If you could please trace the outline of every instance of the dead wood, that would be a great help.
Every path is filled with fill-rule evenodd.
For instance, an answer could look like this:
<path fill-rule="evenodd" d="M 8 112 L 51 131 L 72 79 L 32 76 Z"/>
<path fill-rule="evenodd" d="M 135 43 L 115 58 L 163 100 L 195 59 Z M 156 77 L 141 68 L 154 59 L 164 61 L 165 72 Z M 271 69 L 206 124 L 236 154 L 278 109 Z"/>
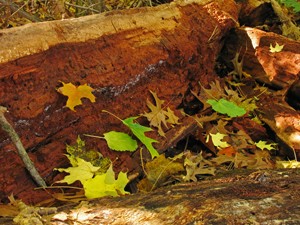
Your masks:
<path fill-rule="evenodd" d="M 214 68 L 215 60 L 222 46 L 222 39 L 231 28 L 235 26 L 238 14 L 238 8 L 234 1 L 217 0 L 213 1 L 193 0 L 195 1 L 180 1 L 153 8 L 147 8 L 119 11 L 75 19 L 32 24 L 21 27 L 0 31 L 0 105 L 8 108 L 7 118 L 16 130 L 35 165 L 42 176 L 49 184 L 59 178 L 52 168 L 68 166 L 65 155 L 65 144 L 73 144 L 79 134 L 101 135 L 111 130 L 126 131 L 117 120 L 100 111 L 105 109 L 123 118 L 138 115 L 147 110 L 146 99 L 151 97 L 148 90 L 155 91 L 160 98 L 165 100 L 173 111 L 179 106 L 186 91 L 199 81 L 206 87 L 209 81 L 216 79 Z M 13 145 L 6 134 L 0 130 L 0 143 L 1 153 L 0 160 L 1 200 L 5 201 L 6 197 L 12 193 L 27 203 L 35 203 L 47 198 L 44 191 L 34 191 L 35 184 L 26 173 Z M 96 103 L 84 101 L 84 105 L 76 108 L 76 113 L 64 107 L 67 99 L 56 91 L 62 82 L 71 82 L 77 85 L 86 83 L 95 89 Z M 102 140 L 86 138 L 88 148 L 100 151 L 103 155 L 112 159 L 117 170 L 135 171 L 140 169 L 140 158 L 134 159 L 127 153 L 117 153 L 110 150 Z"/>
<path fill-rule="evenodd" d="M 284 144 L 284 151 L 288 154 L 290 158 L 294 158 L 293 153 L 294 149 L 299 159 L 300 157 L 300 130 L 299 121 L 300 117 L 299 106 L 299 94 L 300 58 L 300 43 L 271 32 L 265 32 L 254 28 L 244 27 L 236 30 L 228 36 L 228 41 L 225 45 L 225 49 L 223 49 L 222 58 L 230 65 L 232 60 L 238 52 L 239 60 L 242 61 L 242 70 L 250 75 L 260 83 L 265 84 L 270 87 L 269 91 L 272 91 L 273 95 L 263 95 L 259 97 L 257 113 L 262 121 L 266 123 L 276 134 Z M 274 53 L 270 52 L 270 43 L 274 47 L 276 43 L 284 46 L 282 51 Z"/>
<path fill-rule="evenodd" d="M 246 27 L 239 28 L 228 37 L 228 41 L 226 44 L 226 56 L 224 53 L 224 59 L 227 59 L 228 62 L 233 59 L 236 53 L 240 53 L 240 60 L 243 60 L 243 71 L 244 71 L 250 74 L 256 79 L 261 82 L 277 88 L 289 88 L 295 81 L 299 79 L 300 71 L 300 43 L 296 41 L 287 38 L 281 35 L 276 34 L 272 32 L 265 32 L 258 29 Z M 270 52 L 270 44 L 274 47 L 277 42 L 280 45 L 284 45 L 283 50 L 280 52 L 274 53 Z"/>
<path fill-rule="evenodd" d="M 112 225 L 125 224 L 160 224 L 165 225 L 170 224 L 232 224 L 236 225 L 243 224 L 298 224 L 300 217 L 299 213 L 300 197 L 299 187 L 300 175 L 298 170 L 274 170 L 270 171 L 264 170 L 260 171 L 236 170 L 232 173 L 222 174 L 221 178 L 193 183 L 180 184 L 162 188 L 147 194 L 137 194 L 114 198 L 105 198 L 83 203 L 79 206 L 74 208 L 74 205 L 60 208 L 56 214 L 48 217 L 44 216 L 44 219 L 48 218 L 53 225 L 77 224 L 108 224 Z M 6 224 L 11 224 L 10 220 L 1 220 Z"/>

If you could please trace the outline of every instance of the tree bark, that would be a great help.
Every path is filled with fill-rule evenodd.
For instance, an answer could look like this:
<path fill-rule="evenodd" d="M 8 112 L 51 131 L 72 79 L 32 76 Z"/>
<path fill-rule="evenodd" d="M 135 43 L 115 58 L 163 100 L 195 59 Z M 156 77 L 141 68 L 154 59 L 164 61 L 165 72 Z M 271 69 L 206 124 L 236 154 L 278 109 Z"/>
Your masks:
<path fill-rule="evenodd" d="M 299 42 L 271 32 L 265 32 L 258 29 L 247 27 L 237 29 L 228 36 L 222 55 L 222 59 L 228 62 L 226 64 L 233 66 L 231 61 L 239 52 L 239 60 L 242 61 L 242 70 L 250 75 L 258 82 L 269 86 L 268 91 L 272 91 L 273 95 L 265 94 L 259 95 L 257 114 L 261 120 L 269 126 L 275 133 L 279 139 L 284 144 L 281 148 L 290 158 L 294 158 L 294 150 L 299 160 L 300 156 L 300 127 L 299 123 L 300 117 L 300 94 L 299 89 L 300 83 L 299 79 L 300 73 L 300 44 Z M 283 49 L 279 52 L 272 53 L 270 50 L 270 44 L 274 47 L 276 43 L 283 45 Z M 251 95 L 251 91 L 247 94 Z"/>
<path fill-rule="evenodd" d="M 232 224 L 236 225 L 243 224 L 296 224 L 300 221 L 299 209 L 300 197 L 299 188 L 300 176 L 298 170 L 282 171 L 274 171 L 245 172 L 241 171 L 236 174 L 231 174 L 218 179 L 193 183 L 181 184 L 169 187 L 164 187 L 148 194 L 140 194 L 111 199 L 102 199 L 94 201 L 90 204 L 91 207 L 83 206 L 79 209 L 71 210 L 74 214 L 67 217 L 65 221 L 58 220 L 51 223 L 59 225 L 68 224 L 68 218 L 75 221 L 81 213 L 90 216 L 90 219 L 79 221 L 86 225 L 90 222 L 96 224 L 145 224 L 143 223 L 169 225 L 176 224 Z M 62 218 L 58 216 L 55 218 Z"/>
<path fill-rule="evenodd" d="M 178 107 L 188 90 L 200 81 L 205 86 L 216 77 L 214 70 L 215 60 L 222 46 L 222 38 L 231 28 L 235 27 L 239 9 L 233 0 L 218 0 L 212 1 L 180 1 L 152 8 L 144 8 L 112 12 L 75 19 L 38 23 L 0 31 L 0 104 L 10 110 L 6 116 L 19 135 L 37 169 L 49 185 L 60 178 L 52 169 L 67 166 L 67 160 L 64 155 L 66 144 L 74 144 L 78 135 L 89 134 L 101 136 L 106 132 L 113 130 L 129 132 L 114 118 L 100 111 L 104 109 L 113 113 L 123 119 L 147 111 L 146 100 L 151 97 L 149 90 L 156 92 L 159 98 L 168 103 L 168 107 L 174 110 Z M 1 200 L 5 202 L 6 197 L 12 193 L 27 203 L 33 204 L 47 198 L 44 191 L 34 190 L 35 185 L 28 175 L 7 134 L 0 130 L 0 143 L 1 153 L 0 160 Z M 96 103 L 83 101 L 83 105 L 76 107 L 74 112 L 65 107 L 67 98 L 55 91 L 62 83 L 87 84 L 95 89 Z M 98 139 L 85 138 L 88 148 L 97 150 L 113 161 L 116 170 L 133 171 L 140 171 L 140 157 L 132 158 L 130 154 L 114 152 L 108 149 L 105 142 Z M 154 139 L 156 134 L 150 134 Z"/>
<path fill-rule="evenodd" d="M 222 177 L 191 183 L 179 184 L 167 187 L 163 187 L 150 193 L 142 193 L 113 198 L 104 198 L 82 203 L 78 206 L 72 205 L 57 208 L 57 213 L 53 214 L 54 209 L 42 208 L 44 209 L 35 208 L 23 214 L 24 218 L 31 218 L 31 221 L 49 221 L 48 224 L 56 225 L 79 224 L 100 224 L 109 225 L 138 224 L 161 225 L 186 224 L 232 224 L 236 225 L 249 224 L 298 224 L 300 219 L 299 211 L 300 197 L 299 188 L 300 176 L 298 170 L 274 170 L 270 171 L 264 170 L 259 171 L 239 170 L 234 170 L 221 175 Z M 0 224 L 13 224 L 9 218 L 0 220 Z M 46 216 L 44 213 L 48 211 L 52 215 Z M 43 217 L 37 217 L 39 213 Z M 35 214 L 31 212 L 40 212 Z"/>

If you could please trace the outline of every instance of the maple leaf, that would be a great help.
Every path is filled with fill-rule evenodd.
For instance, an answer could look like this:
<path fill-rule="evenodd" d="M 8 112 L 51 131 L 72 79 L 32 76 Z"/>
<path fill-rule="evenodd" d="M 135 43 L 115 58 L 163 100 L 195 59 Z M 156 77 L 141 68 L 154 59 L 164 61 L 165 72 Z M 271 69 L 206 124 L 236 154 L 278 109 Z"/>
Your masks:
<path fill-rule="evenodd" d="M 285 45 L 279 45 L 276 41 L 276 44 L 273 48 L 272 44 L 270 44 L 270 50 L 268 50 L 272 53 L 274 53 L 281 52 L 284 46 Z"/>
<path fill-rule="evenodd" d="M 91 102 L 95 102 L 95 97 L 92 93 L 93 90 L 95 90 L 87 85 L 88 84 L 81 85 L 77 87 L 71 83 L 67 83 L 61 82 L 63 85 L 63 87 L 58 88 L 57 91 L 62 94 L 69 97 L 68 98 L 66 105 L 69 108 L 73 111 L 75 111 L 74 108 L 74 107 L 82 104 L 81 98 L 88 98 Z"/>
<path fill-rule="evenodd" d="M 132 132 L 146 147 L 149 151 L 151 155 L 152 159 L 153 158 L 160 155 L 159 154 L 156 149 L 152 146 L 152 143 L 157 142 L 157 141 L 153 139 L 146 136 L 145 137 L 145 132 L 150 131 L 152 131 L 152 129 L 148 127 L 146 127 L 134 122 L 134 120 L 138 118 L 139 117 L 129 117 L 129 118 L 122 120 L 121 120 L 123 124 L 127 126 Z"/>
<path fill-rule="evenodd" d="M 144 113 L 143 116 L 147 118 L 150 123 L 150 126 L 154 126 L 154 127 L 158 128 L 158 132 L 160 136 L 165 136 L 165 134 L 162 128 L 162 124 L 167 128 L 168 128 L 167 123 L 174 124 L 178 124 L 178 119 L 179 119 L 169 107 L 168 106 L 167 111 L 162 108 L 162 104 L 164 103 L 164 100 L 160 100 L 157 96 L 155 92 L 150 91 L 155 101 L 155 105 L 153 104 L 147 99 L 147 106 L 152 111 L 148 113 Z"/>
<path fill-rule="evenodd" d="M 211 135 L 212 141 L 214 145 L 215 146 L 219 148 L 224 148 L 229 147 L 229 144 L 226 142 L 221 140 L 228 135 L 226 135 L 219 133 L 215 134 L 209 133 L 210 137 Z M 207 141 L 205 142 L 208 142 L 209 136 L 207 136 Z"/>
<path fill-rule="evenodd" d="M 255 142 L 255 144 L 258 148 L 262 150 L 266 149 L 270 151 L 273 150 L 275 150 L 274 146 L 278 145 L 275 143 L 267 144 L 267 143 L 266 141 L 262 141 L 260 140 L 259 142 Z"/>
<path fill-rule="evenodd" d="M 110 131 L 112 132 L 104 133 L 104 138 L 107 142 L 109 148 L 113 150 L 122 151 L 134 151 L 137 149 L 138 145 L 137 146 L 137 141 L 131 138 L 128 134 L 122 132 Z"/>
<path fill-rule="evenodd" d="M 106 196 L 114 196 L 112 197 L 128 194 L 130 193 L 124 190 L 129 181 L 127 177 L 127 173 L 120 172 L 118 175 L 117 181 L 115 178 L 115 174 L 111 165 L 105 174 L 97 175 L 91 179 L 86 180 L 82 182 L 85 193 L 85 196 L 89 199 L 98 198 Z"/>
<path fill-rule="evenodd" d="M 69 161 L 73 160 L 73 163 L 71 163 L 77 166 L 66 168 L 59 168 L 54 170 L 58 170 L 60 172 L 66 172 L 70 174 L 66 176 L 65 176 L 63 180 L 59 181 L 58 182 L 58 183 L 62 183 L 66 182 L 67 184 L 71 184 L 78 180 L 82 183 L 87 180 L 92 178 L 95 174 L 100 168 L 101 167 L 96 167 L 91 164 L 91 163 L 84 160 L 78 157 L 74 158 L 74 157 L 69 158 L 69 156 L 67 157 L 71 160 Z M 77 162 L 75 163 L 74 164 L 74 159 Z"/>
<path fill-rule="evenodd" d="M 85 145 L 85 141 L 83 141 L 78 135 L 75 145 L 66 145 L 66 149 L 69 155 L 67 155 L 68 158 L 70 162 L 73 167 L 76 167 L 78 163 L 76 159 L 79 158 L 91 163 L 94 166 L 101 166 L 100 170 L 98 171 L 103 171 L 105 172 L 111 163 L 110 159 L 108 158 L 103 157 L 102 154 L 97 151 L 93 150 L 90 150 L 86 149 Z"/>
<path fill-rule="evenodd" d="M 247 111 L 243 108 L 238 106 L 234 103 L 226 100 L 222 98 L 223 99 L 221 99 L 217 101 L 213 99 L 209 99 L 208 98 L 207 103 L 210 104 L 215 111 L 220 113 L 222 114 L 226 114 L 231 117 L 235 117 L 244 115 L 246 112 Z"/>

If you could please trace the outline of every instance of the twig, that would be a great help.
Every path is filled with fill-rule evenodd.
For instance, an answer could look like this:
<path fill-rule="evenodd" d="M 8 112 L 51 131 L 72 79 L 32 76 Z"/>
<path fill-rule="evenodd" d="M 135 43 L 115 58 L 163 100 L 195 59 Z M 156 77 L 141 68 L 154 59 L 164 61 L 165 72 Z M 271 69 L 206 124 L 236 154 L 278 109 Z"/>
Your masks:
<path fill-rule="evenodd" d="M 42 20 L 37 17 L 31 15 L 23 10 L 21 6 L 21 8 L 17 5 L 13 3 L 3 0 L 0 0 L 0 3 L 7 5 L 8 5 L 13 12 L 17 12 L 20 15 L 33 22 L 41 22 Z"/>
<path fill-rule="evenodd" d="M 18 135 L 14 129 L 5 118 L 4 113 L 7 112 L 7 108 L 0 106 L 0 125 L 5 132 L 9 135 L 16 147 L 18 151 L 18 153 L 26 167 L 29 172 L 34 180 L 38 185 L 42 187 L 46 187 L 47 186 L 45 182 L 39 174 L 30 158 L 29 157 Z"/>
<path fill-rule="evenodd" d="M 76 5 L 71 3 L 65 2 L 66 5 L 81 9 L 88 10 L 89 10 L 96 13 L 100 13 L 101 12 L 97 10 L 92 8 L 92 6 L 87 7 L 83 6 Z"/>

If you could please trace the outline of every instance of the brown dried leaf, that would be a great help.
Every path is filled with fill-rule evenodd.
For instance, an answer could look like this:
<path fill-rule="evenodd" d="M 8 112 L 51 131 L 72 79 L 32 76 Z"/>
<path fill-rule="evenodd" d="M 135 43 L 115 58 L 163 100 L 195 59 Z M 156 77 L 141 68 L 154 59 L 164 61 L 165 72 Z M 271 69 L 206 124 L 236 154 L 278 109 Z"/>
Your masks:
<path fill-rule="evenodd" d="M 163 109 L 162 104 L 163 106 L 164 100 L 159 99 L 155 92 L 150 91 L 155 101 L 155 105 L 150 102 L 152 101 L 147 100 L 147 105 L 148 107 L 151 111 L 147 113 L 142 114 L 142 116 L 146 117 L 150 123 L 150 126 L 154 126 L 154 127 L 158 128 L 158 132 L 160 136 L 165 136 L 165 132 L 163 131 L 162 124 L 167 128 L 168 128 L 167 123 L 171 124 L 172 125 L 179 124 L 178 121 L 179 119 L 169 107 L 168 106 L 167 111 Z"/>

